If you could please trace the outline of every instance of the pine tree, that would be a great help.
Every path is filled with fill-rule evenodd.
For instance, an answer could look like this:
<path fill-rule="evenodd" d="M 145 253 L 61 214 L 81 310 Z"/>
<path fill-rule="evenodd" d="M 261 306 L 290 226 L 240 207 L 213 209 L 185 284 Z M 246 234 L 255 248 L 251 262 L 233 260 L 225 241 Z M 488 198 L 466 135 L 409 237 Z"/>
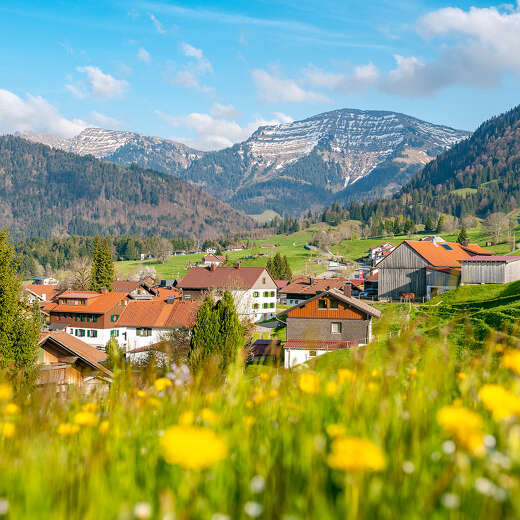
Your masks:
<path fill-rule="evenodd" d="M 105 238 L 102 246 L 100 237 L 97 235 L 95 246 L 92 265 L 91 275 L 90 290 L 99 291 L 103 288 L 107 288 L 108 290 L 112 290 L 112 284 L 114 280 L 114 268 L 109 245 L 107 239 Z"/>
<path fill-rule="evenodd" d="M 215 311 L 213 301 L 209 295 L 198 310 L 197 317 L 193 330 L 188 358 L 189 363 L 193 371 L 200 369 L 208 360 L 214 352 L 216 343 L 219 333 L 219 323 L 217 314 Z"/>
<path fill-rule="evenodd" d="M 97 235 L 96 239 L 93 256 L 91 272 L 90 285 L 90 289 L 94 291 L 100 291 L 102 286 L 101 274 L 102 254 L 101 238 Z"/>
<path fill-rule="evenodd" d="M 429 216 L 428 216 L 425 222 L 425 232 L 430 233 L 434 231 L 434 224 L 432 218 Z"/>
<path fill-rule="evenodd" d="M 436 229 L 436 233 L 439 234 L 442 232 L 444 224 L 445 219 L 444 215 L 440 215 L 438 220 Z"/>
<path fill-rule="evenodd" d="M 283 262 L 280 253 L 276 253 L 273 259 L 273 270 L 274 274 L 270 275 L 275 279 L 281 279 L 283 267 Z"/>
<path fill-rule="evenodd" d="M 286 255 L 284 255 L 282 259 L 282 268 L 281 277 L 278 279 L 288 280 L 292 280 L 292 271 L 289 265 L 288 260 Z"/>
<path fill-rule="evenodd" d="M 112 284 L 115 278 L 114 271 L 114 266 L 111 253 L 109 244 L 107 239 L 105 238 L 103 243 L 102 256 L 102 277 L 103 287 L 104 287 L 111 291 L 112 289 Z"/>
<path fill-rule="evenodd" d="M 223 298 L 217 304 L 219 330 L 218 345 L 218 354 L 220 358 L 220 368 L 224 370 L 235 361 L 239 349 L 243 347 L 243 330 L 240 324 L 232 295 L 229 291 L 225 291 Z"/>
<path fill-rule="evenodd" d="M 463 225 L 461 228 L 461 229 L 457 238 L 457 242 L 460 244 L 464 244 L 467 242 L 468 238 L 466 227 Z"/>
<path fill-rule="evenodd" d="M 35 303 L 31 308 L 25 300 L 20 300 L 22 283 L 21 277 L 17 274 L 18 266 L 14 254 L 14 248 L 10 242 L 8 233 L 4 228 L 0 233 L 0 370 L 6 370 L 9 377 L 20 383 L 32 382 L 36 374 L 36 365 L 38 348 L 37 343 L 39 338 L 41 325 L 39 305 Z"/>

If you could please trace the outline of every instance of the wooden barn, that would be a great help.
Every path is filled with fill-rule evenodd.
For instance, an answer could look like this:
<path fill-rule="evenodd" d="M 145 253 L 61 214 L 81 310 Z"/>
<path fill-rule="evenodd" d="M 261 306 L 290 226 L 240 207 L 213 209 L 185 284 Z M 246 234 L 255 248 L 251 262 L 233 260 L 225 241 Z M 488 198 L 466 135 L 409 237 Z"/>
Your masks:
<path fill-rule="evenodd" d="M 487 284 L 506 283 L 520 280 L 520 256 L 496 256 L 476 256 L 461 260 L 461 284 Z"/>
<path fill-rule="evenodd" d="M 466 244 L 450 243 L 436 237 L 436 240 L 412 241 L 408 240 L 403 242 L 387 256 L 376 265 L 379 272 L 378 295 L 379 299 L 399 300 L 403 293 L 413 293 L 415 299 L 420 301 L 428 299 L 442 292 L 456 288 L 459 284 L 460 276 L 461 260 L 467 259 L 477 255 L 482 256 L 492 254 L 475 244 Z"/>

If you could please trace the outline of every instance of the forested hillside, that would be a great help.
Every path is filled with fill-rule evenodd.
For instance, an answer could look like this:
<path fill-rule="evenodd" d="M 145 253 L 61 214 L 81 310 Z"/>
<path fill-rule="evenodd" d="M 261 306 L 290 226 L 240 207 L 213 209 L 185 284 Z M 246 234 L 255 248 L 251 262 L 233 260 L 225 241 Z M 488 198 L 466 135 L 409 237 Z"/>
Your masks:
<path fill-rule="evenodd" d="M 92 235 L 99 234 L 132 235 L 194 236 L 204 238 L 236 232 L 254 227 L 253 220 L 210 196 L 200 188 L 172 176 L 134 166 L 128 168 L 95 159 L 91 156 L 80 156 L 26 141 L 18 137 L 0 136 L 0 227 L 7 226 L 14 236 L 55 236 L 63 234 Z"/>
<path fill-rule="evenodd" d="M 495 212 L 508 212 L 520 206 L 520 106 L 504 114 L 493 118 L 482 124 L 470 138 L 459 143 L 430 163 L 391 199 L 386 201 L 380 200 L 361 204 L 351 204 L 350 213 L 352 218 L 361 218 L 366 221 L 372 217 L 405 215 L 410 217 L 416 222 L 424 221 L 429 216 L 441 213 L 445 213 L 460 217 L 468 214 L 483 217 Z"/>

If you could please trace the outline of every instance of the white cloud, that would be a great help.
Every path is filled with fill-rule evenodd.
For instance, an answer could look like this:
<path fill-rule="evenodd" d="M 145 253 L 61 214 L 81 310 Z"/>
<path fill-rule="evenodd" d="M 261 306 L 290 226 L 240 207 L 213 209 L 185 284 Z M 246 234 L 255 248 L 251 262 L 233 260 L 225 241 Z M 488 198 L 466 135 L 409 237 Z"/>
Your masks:
<path fill-rule="evenodd" d="M 167 32 L 166 31 L 160 21 L 156 18 L 154 14 L 150 13 L 152 14 L 149 14 L 149 17 L 153 24 L 156 30 L 159 34 L 164 34 Z"/>
<path fill-rule="evenodd" d="M 210 111 L 213 116 L 218 117 L 231 118 L 235 118 L 240 116 L 240 112 L 231 104 L 225 105 L 218 103 L 214 103 Z"/>
<path fill-rule="evenodd" d="M 175 128 L 183 128 L 193 133 L 196 136 L 192 138 L 180 137 L 174 138 L 195 148 L 203 150 L 215 150 L 225 148 L 231 146 L 235 143 L 240 142 L 246 139 L 256 130 L 262 126 L 279 124 L 282 122 L 278 119 L 266 120 L 260 116 L 245 126 L 240 126 L 237 122 L 203 113 L 193 113 L 182 116 L 172 116 L 159 111 L 155 111 L 158 116 Z"/>
<path fill-rule="evenodd" d="M 0 133 L 9 133 L 26 130 L 43 133 L 47 133 L 64 137 L 71 137 L 76 135 L 89 125 L 86 122 L 79 119 L 68 119 L 62 116 L 57 109 L 46 100 L 39 96 L 33 96 L 27 93 L 25 100 L 15 94 L 7 90 L 0 89 Z"/>
<path fill-rule="evenodd" d="M 151 57 L 149 52 L 145 49 L 141 47 L 138 51 L 137 54 L 137 58 L 141 61 L 145 63 L 149 63 L 151 61 Z"/>
<path fill-rule="evenodd" d="M 83 99 L 87 96 L 86 92 L 83 91 L 81 87 L 73 84 L 66 84 L 65 88 L 75 97 L 79 99 Z"/>
<path fill-rule="evenodd" d="M 199 60 L 203 58 L 203 51 L 187 43 L 183 42 L 181 45 L 184 55 L 188 57 L 192 57 L 197 59 Z"/>
<path fill-rule="evenodd" d="M 282 123 L 290 123 L 294 121 L 294 119 L 290 116 L 281 112 L 273 112 L 274 117 L 275 115 L 276 120 L 278 120 Z"/>
<path fill-rule="evenodd" d="M 87 79 L 90 86 L 90 94 L 94 97 L 107 99 L 121 97 L 124 93 L 128 85 L 128 83 L 124 80 L 119 80 L 108 74 L 103 73 L 100 68 L 93 66 L 86 66 L 84 67 L 78 67 L 77 70 L 87 75 Z"/>
<path fill-rule="evenodd" d="M 365 91 L 376 83 L 380 77 L 380 71 L 372 62 L 365 65 L 356 66 L 352 73 L 328 73 L 312 65 L 304 70 L 304 74 L 310 85 L 320 88 L 325 88 L 332 91 L 346 93 L 350 93 L 358 91 Z"/>
<path fill-rule="evenodd" d="M 201 83 L 201 78 L 214 71 L 211 64 L 204 55 L 203 51 L 187 43 L 183 42 L 181 48 L 184 55 L 191 60 L 180 68 L 174 63 L 170 61 L 167 65 L 167 71 L 165 75 L 166 81 L 190 89 L 194 89 L 206 94 L 210 94 L 214 92 L 213 88 Z"/>
<path fill-rule="evenodd" d="M 270 103 L 283 102 L 308 102 L 315 103 L 328 102 L 329 100 L 325 95 L 311 91 L 305 90 L 293 80 L 280 77 L 261 69 L 252 70 L 252 77 L 256 87 L 260 100 Z"/>
<path fill-rule="evenodd" d="M 113 129 L 121 127 L 121 122 L 114 118 L 107 116 L 96 111 L 92 111 L 90 115 L 90 119 L 95 123 L 100 126 L 107 129 Z"/>

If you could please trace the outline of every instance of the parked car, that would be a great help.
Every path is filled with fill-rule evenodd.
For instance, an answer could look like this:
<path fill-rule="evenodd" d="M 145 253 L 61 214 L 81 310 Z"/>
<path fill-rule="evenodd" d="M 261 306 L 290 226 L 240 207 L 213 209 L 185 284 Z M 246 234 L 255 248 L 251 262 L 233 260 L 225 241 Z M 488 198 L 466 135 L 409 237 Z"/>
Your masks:
<path fill-rule="evenodd" d="M 370 298 L 377 297 L 378 293 L 378 290 L 376 289 L 371 288 L 371 289 L 366 290 L 359 293 L 359 298 Z"/>

